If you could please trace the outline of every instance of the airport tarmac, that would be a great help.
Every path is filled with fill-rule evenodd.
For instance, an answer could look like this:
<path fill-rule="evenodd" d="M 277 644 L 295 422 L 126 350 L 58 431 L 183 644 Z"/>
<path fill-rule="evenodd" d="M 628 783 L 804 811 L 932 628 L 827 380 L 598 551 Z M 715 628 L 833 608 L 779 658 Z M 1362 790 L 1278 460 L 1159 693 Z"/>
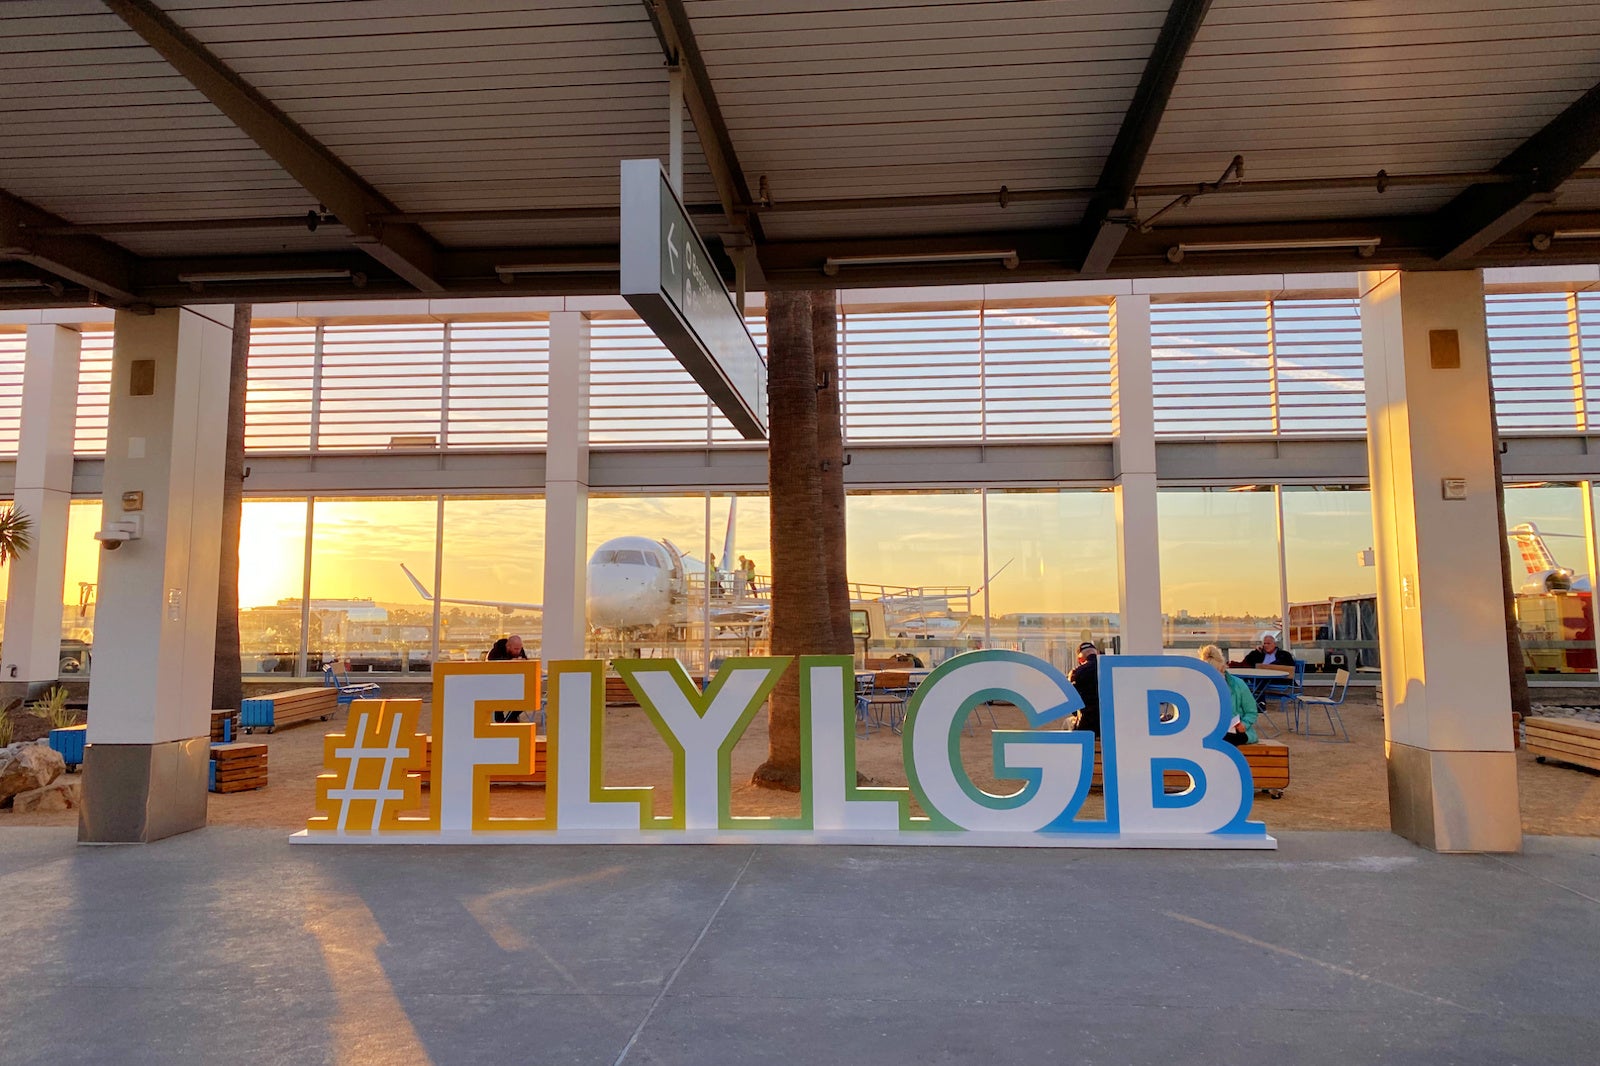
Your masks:
<path fill-rule="evenodd" d="M 1436 856 L 1386 833 L 1285 832 L 1276 854 L 789 847 L 291 848 L 280 831 L 215 827 L 144 847 L 79 848 L 68 828 L 9 828 L 0 842 L 0 1059 L 9 1064 L 144 1063 L 856 1063 L 1037 1062 L 1138 1064 L 1591 1063 L 1600 1037 L 1600 840 L 1531 837 L 1522 856 Z"/>

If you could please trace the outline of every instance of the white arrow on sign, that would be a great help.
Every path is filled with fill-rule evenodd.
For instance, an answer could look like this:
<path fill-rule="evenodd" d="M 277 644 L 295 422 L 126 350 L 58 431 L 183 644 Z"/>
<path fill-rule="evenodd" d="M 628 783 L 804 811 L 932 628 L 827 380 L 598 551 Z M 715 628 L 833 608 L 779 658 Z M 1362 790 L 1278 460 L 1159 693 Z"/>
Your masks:
<path fill-rule="evenodd" d="M 678 273 L 678 250 L 675 241 L 675 237 L 676 219 L 669 221 L 669 230 L 667 238 L 667 247 L 669 252 L 671 268 L 674 274 Z"/>

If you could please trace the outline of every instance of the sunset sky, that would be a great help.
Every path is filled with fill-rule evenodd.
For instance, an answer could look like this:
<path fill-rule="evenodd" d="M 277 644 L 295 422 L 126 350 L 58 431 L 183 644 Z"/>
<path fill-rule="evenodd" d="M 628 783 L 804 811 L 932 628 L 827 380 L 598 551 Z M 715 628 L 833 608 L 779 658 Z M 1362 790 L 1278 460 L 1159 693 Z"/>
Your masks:
<path fill-rule="evenodd" d="M 989 492 L 991 613 L 1117 611 L 1114 495 L 1108 492 Z M 1169 612 L 1276 615 L 1277 577 L 1275 518 L 1271 492 L 1167 491 L 1161 493 L 1163 610 Z M 938 494 L 868 494 L 849 497 L 849 563 L 852 580 L 866 584 L 980 587 L 984 580 L 981 503 L 976 491 Z M 399 569 L 403 562 L 431 589 L 437 503 L 427 500 L 317 500 L 312 593 L 317 598 L 368 598 L 395 605 L 424 603 Z M 444 509 L 443 596 L 539 603 L 543 596 L 544 504 L 542 499 L 447 499 Z M 1290 601 L 1373 593 L 1376 571 L 1358 565 L 1355 554 L 1372 543 L 1368 493 L 1288 489 L 1284 495 Z M 248 607 L 301 595 L 306 501 L 250 500 L 247 504 L 241 551 L 241 603 Z M 588 550 L 613 537 L 633 534 L 669 540 L 698 559 L 705 555 L 705 497 L 594 497 L 589 506 Z M 1508 488 L 1508 523 L 1535 522 L 1561 564 L 1586 573 L 1581 487 L 1558 485 Z M 80 581 L 95 582 L 101 550 L 91 536 L 99 526 L 99 501 L 77 501 L 72 505 L 64 600 L 75 604 Z M 770 569 L 768 502 L 763 495 L 739 498 L 735 555 L 749 555 L 763 574 Z M 720 556 L 728 512 L 728 497 L 711 500 L 712 551 Z"/>

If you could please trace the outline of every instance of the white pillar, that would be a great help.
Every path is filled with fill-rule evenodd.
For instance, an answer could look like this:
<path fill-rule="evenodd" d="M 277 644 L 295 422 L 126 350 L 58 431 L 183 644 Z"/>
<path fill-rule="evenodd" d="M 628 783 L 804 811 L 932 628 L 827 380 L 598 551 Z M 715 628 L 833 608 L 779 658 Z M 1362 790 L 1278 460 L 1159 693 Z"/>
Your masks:
<path fill-rule="evenodd" d="M 1370 473 L 1374 520 L 1391 825 L 1398 834 L 1439 851 L 1516 851 L 1521 844 L 1502 596 L 1499 525 L 1495 497 L 1487 338 L 1481 274 L 1465 271 L 1422 273 L 1374 272 L 1361 275 Z"/>
<path fill-rule="evenodd" d="M 1123 654 L 1160 654 L 1163 649 L 1157 491 L 1149 295 L 1117 296 L 1112 309 L 1111 354 L 1114 433 L 1113 448 L 1119 573 L 1120 649 Z"/>
<path fill-rule="evenodd" d="M 550 364 L 545 489 L 545 544 L 543 618 L 540 657 L 546 661 L 584 658 L 586 651 L 586 596 L 589 399 L 590 321 L 583 313 L 557 311 L 550 316 Z"/>
<path fill-rule="evenodd" d="M 150 315 L 117 312 L 106 460 L 103 478 L 103 529 L 125 520 L 142 524 L 139 537 L 101 556 L 80 841 L 149 841 L 205 825 L 209 722 L 218 583 L 231 333 L 231 308 L 162 309 Z"/>
<path fill-rule="evenodd" d="M 64 577 L 73 466 L 74 435 L 81 337 L 77 331 L 56 325 L 32 325 L 27 330 L 19 448 L 15 471 L 14 507 L 32 521 L 32 548 L 9 562 L 2 680 L 33 684 L 56 681 L 59 673 Z"/>

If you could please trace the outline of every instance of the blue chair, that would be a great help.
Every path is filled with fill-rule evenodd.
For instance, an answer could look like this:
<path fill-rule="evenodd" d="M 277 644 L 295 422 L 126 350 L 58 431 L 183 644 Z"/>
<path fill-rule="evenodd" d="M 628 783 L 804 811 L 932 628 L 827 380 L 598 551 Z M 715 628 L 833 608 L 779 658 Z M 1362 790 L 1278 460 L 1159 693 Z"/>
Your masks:
<path fill-rule="evenodd" d="M 1340 709 L 1347 695 L 1350 672 L 1346 669 L 1341 669 L 1336 672 L 1334 688 L 1330 697 L 1298 696 L 1297 720 L 1301 711 L 1305 711 L 1304 736 L 1324 736 L 1330 739 L 1342 735 L 1342 742 L 1349 742 L 1350 738 L 1344 725 Z M 1327 733 L 1313 733 L 1310 728 L 1310 712 L 1315 709 L 1323 709 L 1330 727 Z"/>
<path fill-rule="evenodd" d="M 1282 680 L 1269 680 L 1263 688 L 1260 701 L 1264 718 L 1268 701 L 1276 701 L 1291 731 L 1299 731 L 1298 699 L 1303 690 L 1305 662 L 1296 660 L 1292 675 L 1286 674 Z M 1268 724 L 1272 726 L 1275 735 L 1280 731 L 1277 724 L 1266 718 Z M 1293 721 L 1289 723 L 1289 715 L 1292 708 L 1296 714 Z"/>

